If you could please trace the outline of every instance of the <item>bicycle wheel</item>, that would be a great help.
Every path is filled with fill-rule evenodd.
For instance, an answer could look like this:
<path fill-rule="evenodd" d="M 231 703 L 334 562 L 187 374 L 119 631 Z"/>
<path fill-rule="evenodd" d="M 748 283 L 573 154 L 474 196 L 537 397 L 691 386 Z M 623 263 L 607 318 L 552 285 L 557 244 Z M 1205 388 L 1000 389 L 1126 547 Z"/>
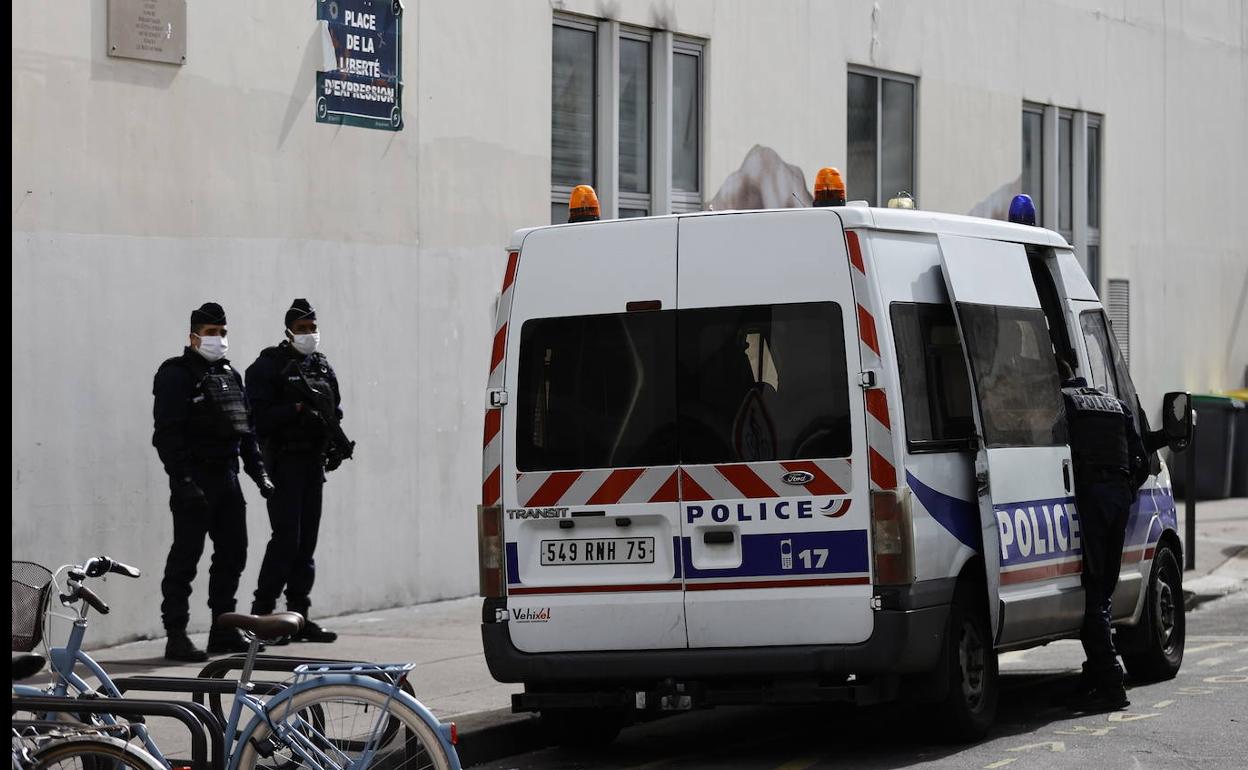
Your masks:
<path fill-rule="evenodd" d="M 324 770 L 329 762 L 308 762 L 299 751 L 315 757 L 323 755 L 340 768 L 357 762 L 371 741 L 376 744 L 375 753 L 367 766 L 352 767 L 352 770 L 429 770 L 450 770 L 452 764 L 433 727 L 405 703 L 392 698 L 388 712 L 383 711 L 387 698 L 384 693 L 364 687 L 349 685 L 324 685 L 296 694 L 289 701 L 273 705 L 268 717 L 274 725 L 280 725 L 279 732 L 290 731 L 286 739 L 274 738 L 270 724 L 262 723 L 240 744 L 238 770 L 297 770 Z"/>
<path fill-rule="evenodd" d="M 83 735 L 54 740 L 34 752 L 32 770 L 164 770 L 163 765 L 143 749 L 120 739 L 99 735 Z"/>

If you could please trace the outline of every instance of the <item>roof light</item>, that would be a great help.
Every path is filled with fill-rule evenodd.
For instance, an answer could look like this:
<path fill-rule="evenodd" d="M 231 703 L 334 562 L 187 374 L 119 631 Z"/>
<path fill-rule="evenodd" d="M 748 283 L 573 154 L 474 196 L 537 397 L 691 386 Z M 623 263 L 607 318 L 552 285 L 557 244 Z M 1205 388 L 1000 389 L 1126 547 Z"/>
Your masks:
<path fill-rule="evenodd" d="M 1018 194 L 1012 200 L 1009 209 L 1008 220 L 1013 223 L 1036 226 L 1036 215 L 1034 203 L 1029 195 L 1023 194 Z"/>
<path fill-rule="evenodd" d="M 906 191 L 899 191 L 897 195 L 888 200 L 887 207 L 895 209 L 905 209 L 912 210 L 917 208 L 914 200 L 910 193 Z"/>
<path fill-rule="evenodd" d="M 846 204 L 846 187 L 838 169 L 831 167 L 824 167 L 819 170 L 816 176 L 814 190 L 813 207 L 842 206 Z"/>
<path fill-rule="evenodd" d="M 600 216 L 599 202 L 592 186 L 586 185 L 577 185 L 572 191 L 569 200 L 569 223 L 573 223 L 599 220 Z"/>

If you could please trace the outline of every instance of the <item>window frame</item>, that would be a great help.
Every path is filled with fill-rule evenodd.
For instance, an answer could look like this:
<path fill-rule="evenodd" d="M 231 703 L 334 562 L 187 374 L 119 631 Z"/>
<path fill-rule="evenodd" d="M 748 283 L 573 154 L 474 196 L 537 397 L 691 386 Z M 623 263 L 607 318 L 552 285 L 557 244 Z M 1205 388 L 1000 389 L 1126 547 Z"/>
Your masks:
<path fill-rule="evenodd" d="M 920 111 L 919 77 L 903 73 L 884 70 L 860 65 L 850 64 L 847 69 L 846 83 L 848 84 L 848 74 L 855 74 L 875 79 L 876 107 L 875 145 L 875 179 L 876 201 L 867 200 L 870 206 L 880 207 L 886 205 L 887 201 L 884 197 L 882 176 L 883 80 L 891 80 L 909 84 L 913 87 L 912 108 L 912 124 L 911 128 L 912 144 L 910 176 L 914 189 L 908 191 L 915 200 L 920 200 L 918 171 L 919 163 L 919 128 L 918 124 Z M 847 197 L 851 200 L 861 200 L 853 195 L 853 179 L 848 179 L 846 183 L 849 193 Z M 848 122 L 848 104 L 846 104 L 846 119 Z M 898 191 L 893 191 L 888 195 L 895 195 Z M 846 146 L 846 156 L 848 159 L 848 146 Z"/>
<path fill-rule="evenodd" d="M 562 26 L 594 33 L 594 125 L 592 178 L 577 183 L 593 185 L 599 197 L 602 219 L 619 218 L 621 210 L 643 210 L 648 216 L 701 211 L 704 205 L 705 179 L 707 75 L 706 60 L 707 40 L 578 14 L 554 12 L 551 27 Z M 620 190 L 619 159 L 620 94 L 619 45 L 624 38 L 648 43 L 650 52 L 649 83 L 649 131 L 648 194 Z M 698 134 L 697 191 L 676 190 L 672 183 L 672 160 L 674 149 L 671 127 L 673 112 L 672 58 L 678 53 L 695 56 L 698 62 L 697 83 L 698 88 L 697 105 Z M 553 136 L 551 142 L 552 167 L 550 189 L 553 219 L 554 206 L 566 206 L 574 185 L 555 184 L 553 180 Z M 607 74 L 608 66 L 615 70 Z"/>

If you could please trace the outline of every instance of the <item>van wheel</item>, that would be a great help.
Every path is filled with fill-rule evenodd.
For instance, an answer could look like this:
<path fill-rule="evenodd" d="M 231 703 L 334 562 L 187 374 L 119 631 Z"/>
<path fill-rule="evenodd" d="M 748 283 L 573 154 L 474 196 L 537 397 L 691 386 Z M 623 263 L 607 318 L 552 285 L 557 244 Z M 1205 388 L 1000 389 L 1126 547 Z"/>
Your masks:
<path fill-rule="evenodd" d="M 543 730 L 551 743 L 571 749 L 591 749 L 602 748 L 613 742 L 625 724 L 625 718 L 617 712 L 601 709 L 584 708 L 575 710 L 567 709 L 551 709 L 543 710 L 540 715 Z"/>
<path fill-rule="evenodd" d="M 1167 680 L 1175 677 L 1183 661 L 1185 640 L 1185 612 L 1182 588 L 1182 573 L 1176 553 L 1170 545 L 1162 544 L 1157 548 L 1152 566 L 1143 613 L 1138 626 L 1118 630 L 1123 638 L 1123 660 L 1131 678 L 1142 683 Z"/>
<path fill-rule="evenodd" d="M 947 698 L 936 705 L 936 718 L 941 728 L 940 734 L 948 741 L 960 743 L 974 741 L 983 737 L 995 719 L 999 690 L 997 655 L 993 646 L 985 598 L 980 585 L 964 582 L 959 584 L 953 600 L 944 648 L 946 657 L 945 666 L 949 677 Z"/>

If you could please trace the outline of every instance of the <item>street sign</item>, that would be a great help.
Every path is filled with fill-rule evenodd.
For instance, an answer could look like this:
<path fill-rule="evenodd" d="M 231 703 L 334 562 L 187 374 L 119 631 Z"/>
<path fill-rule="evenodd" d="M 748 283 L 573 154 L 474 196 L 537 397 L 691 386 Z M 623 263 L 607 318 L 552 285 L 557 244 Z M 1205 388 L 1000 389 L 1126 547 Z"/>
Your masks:
<path fill-rule="evenodd" d="M 403 10 L 401 0 L 317 0 L 317 19 L 321 23 L 326 56 L 332 51 L 333 61 L 326 70 L 317 72 L 316 121 L 321 122 L 395 131 L 403 127 L 401 65 L 401 18 Z"/>

